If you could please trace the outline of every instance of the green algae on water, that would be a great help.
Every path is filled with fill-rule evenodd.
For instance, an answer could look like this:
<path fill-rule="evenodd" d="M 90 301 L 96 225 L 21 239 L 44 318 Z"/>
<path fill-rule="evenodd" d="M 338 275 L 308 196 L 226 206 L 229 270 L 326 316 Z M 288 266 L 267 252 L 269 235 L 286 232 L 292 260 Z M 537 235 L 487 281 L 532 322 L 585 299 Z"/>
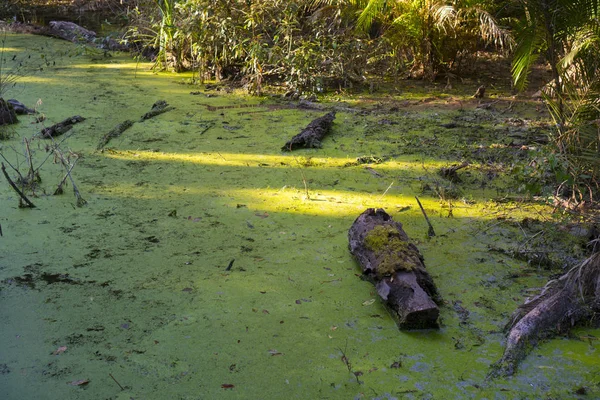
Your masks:
<path fill-rule="evenodd" d="M 513 378 L 484 382 L 490 365 L 502 356 L 502 328 L 511 312 L 553 273 L 495 249 L 527 243 L 563 226 L 549 217 L 542 233 L 522 229 L 524 219 L 553 215 L 547 205 L 528 202 L 506 187 L 512 178 L 502 175 L 503 156 L 530 157 L 536 153 L 512 149 L 505 119 L 518 116 L 521 102 L 502 114 L 476 110 L 477 103 L 463 102 L 463 111 L 406 107 L 389 115 L 340 112 L 322 147 L 284 155 L 279 146 L 322 113 L 290 108 L 230 107 L 211 112 L 208 108 L 260 103 L 259 99 L 219 91 L 205 98 L 190 95 L 197 87 L 181 83 L 183 75 L 156 74 L 121 53 L 105 59 L 92 59 L 75 45 L 53 39 L 8 34 L 6 48 L 19 59 L 39 61 L 9 95 L 31 107 L 37 103 L 49 126 L 77 113 L 87 120 L 73 128 L 61 145 L 80 156 L 72 174 L 88 204 L 78 209 L 69 189 L 59 196 L 50 196 L 65 170 L 50 158 L 40 170 L 42 181 L 35 191 L 36 210 L 18 209 L 18 199 L 6 182 L 0 181 L 0 344 L 0 397 L 4 399 L 81 399 L 328 398 L 545 398 L 569 398 L 583 385 L 591 396 L 598 396 L 597 341 L 560 338 L 538 345 Z M 375 297 L 372 285 L 359 279 L 360 269 L 348 251 L 347 232 L 356 217 L 369 207 L 384 208 L 397 220 L 419 249 L 446 305 L 439 310 L 444 324 L 439 331 L 401 332 Z M 423 193 L 425 181 L 432 188 L 440 178 L 433 171 L 463 157 L 476 157 L 460 183 L 463 197 L 453 200 L 451 219 L 445 203 L 433 190 Z M 3 154 L 16 166 L 25 166 L 19 153 L 23 138 L 33 138 L 43 127 L 24 116 L 9 140 L 1 142 Z M 176 109 L 135 124 L 107 144 L 103 153 L 95 150 L 105 134 L 125 120 L 137 121 L 160 98 Z M 44 162 L 48 142 L 38 138 L 32 141 L 34 166 Z M 431 239 L 413 196 L 418 195 L 439 236 Z M 390 101 L 389 108 L 415 96 L 410 92 L 381 100 L 361 99 L 361 106 Z M 402 247 L 386 229 L 369 239 L 374 249 L 384 245 L 381 239 L 391 235 L 397 251 Z M 378 155 L 382 163 L 346 165 L 367 153 Z M 600 336 L 596 330 L 581 327 L 577 337 Z M 463 124 L 460 132 L 438 126 L 453 121 Z M 86 387 L 74 387 L 66 383 L 89 378 Z M 343 349 L 353 371 L 341 360 Z M 230 271 L 225 271 L 231 259 L 237 260 Z"/>

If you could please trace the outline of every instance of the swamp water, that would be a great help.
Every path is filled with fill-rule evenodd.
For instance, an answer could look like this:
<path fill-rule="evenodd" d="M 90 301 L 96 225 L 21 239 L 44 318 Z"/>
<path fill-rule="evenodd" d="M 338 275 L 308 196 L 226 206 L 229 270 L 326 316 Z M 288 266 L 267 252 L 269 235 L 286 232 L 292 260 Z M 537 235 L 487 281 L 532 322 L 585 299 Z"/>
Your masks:
<path fill-rule="evenodd" d="M 547 281 L 550 272 L 497 251 L 531 241 L 561 227 L 550 220 L 550 208 L 506 200 L 508 179 L 493 164 L 509 142 L 505 120 L 518 117 L 518 107 L 502 116 L 467 102 L 462 111 L 436 107 L 367 113 L 339 112 L 322 149 L 281 153 L 281 146 L 323 111 L 295 109 L 260 99 L 221 93 L 211 97 L 189 94 L 203 88 L 182 84 L 182 76 L 153 73 L 122 55 L 105 58 L 68 43 L 24 35 L 7 35 L 4 51 L 7 66 L 24 73 L 7 95 L 45 114 L 45 127 L 77 114 L 87 119 L 56 140 L 76 164 L 72 174 L 87 205 L 77 208 L 70 183 L 62 196 L 51 196 L 65 171 L 45 150 L 51 143 L 36 136 L 31 143 L 34 167 L 43 163 L 33 209 L 18 209 L 18 197 L 2 177 L 0 192 L 0 399 L 441 399 L 472 398 L 504 399 L 573 398 L 583 391 L 592 397 L 599 395 L 598 330 L 582 329 L 541 344 L 523 361 L 516 377 L 485 381 L 490 365 L 502 356 L 503 327 L 513 309 Z M 359 278 L 360 269 L 348 252 L 347 231 L 356 217 L 368 207 L 384 207 L 416 242 L 444 300 L 439 331 L 401 332 L 378 300 L 373 286 Z M 0 143 L 4 157 L 24 173 L 27 169 L 22 138 L 33 138 L 43 127 L 24 115 L 18 125 L 9 127 L 14 137 Z M 464 183 L 449 186 L 435 171 L 467 156 L 480 156 L 481 162 L 458 172 Z M 105 134 L 127 118 L 137 122 L 98 152 L 96 146 Z M 175 109 L 140 123 L 139 118 L 158 100 L 165 100 Z M 418 194 L 438 235 L 431 239 L 414 196 Z M 372 109 L 402 105 L 406 98 L 401 95 L 370 103 Z M 384 158 L 382 163 L 360 164 L 356 158 L 373 156 Z M 453 131 L 439 126 L 454 121 L 463 127 Z M 449 191 L 461 191 L 452 203 L 444 199 Z M 576 257 L 582 241 L 567 244 Z M 524 221 L 534 221 L 537 228 L 528 230 Z"/>

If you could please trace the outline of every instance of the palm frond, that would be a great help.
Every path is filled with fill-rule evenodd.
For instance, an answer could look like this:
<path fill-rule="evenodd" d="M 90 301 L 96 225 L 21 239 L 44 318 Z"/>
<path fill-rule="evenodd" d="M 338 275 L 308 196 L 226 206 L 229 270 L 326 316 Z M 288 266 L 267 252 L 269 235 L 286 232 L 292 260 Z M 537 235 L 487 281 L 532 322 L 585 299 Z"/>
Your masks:
<path fill-rule="evenodd" d="M 434 17 L 436 25 L 440 27 L 446 31 L 446 27 L 454 28 L 457 22 L 457 16 L 458 14 L 454 6 L 442 3 L 438 3 L 432 6 L 432 13 Z"/>
<path fill-rule="evenodd" d="M 512 72 L 514 84 L 517 90 L 523 90 L 526 86 L 528 82 L 528 76 L 532 66 L 539 57 L 538 51 L 544 41 L 543 34 L 538 28 L 536 24 L 531 23 L 524 29 L 520 30 L 519 40 L 515 49 L 512 65 Z"/>
<path fill-rule="evenodd" d="M 366 6 L 362 11 L 359 16 L 357 22 L 357 28 L 366 31 L 370 28 L 376 16 L 380 14 L 386 5 L 387 1 L 385 0 L 370 0 Z"/>
<path fill-rule="evenodd" d="M 498 24 L 496 19 L 487 11 L 482 9 L 476 8 L 475 11 L 478 15 L 480 32 L 483 40 L 494 45 L 494 46 L 498 48 L 510 50 L 514 47 L 515 43 L 513 36 L 508 30 L 503 28 Z"/>

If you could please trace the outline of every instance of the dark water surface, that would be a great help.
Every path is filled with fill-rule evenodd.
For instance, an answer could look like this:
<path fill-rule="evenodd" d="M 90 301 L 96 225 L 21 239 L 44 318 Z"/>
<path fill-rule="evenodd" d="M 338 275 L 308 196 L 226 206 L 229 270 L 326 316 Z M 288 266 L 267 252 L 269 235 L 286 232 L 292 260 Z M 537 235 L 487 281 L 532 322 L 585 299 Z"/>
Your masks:
<path fill-rule="evenodd" d="M 79 8 L 62 6 L 49 6 L 19 7 L 18 5 L 9 3 L 0 6 L 0 20 L 10 20 L 44 26 L 48 25 L 50 21 L 66 21 L 75 23 L 87 29 L 94 31 L 100 36 L 107 35 L 122 30 L 126 24 L 127 20 L 125 13 L 118 10 L 105 9 L 99 10 L 88 10 L 83 8 Z"/>

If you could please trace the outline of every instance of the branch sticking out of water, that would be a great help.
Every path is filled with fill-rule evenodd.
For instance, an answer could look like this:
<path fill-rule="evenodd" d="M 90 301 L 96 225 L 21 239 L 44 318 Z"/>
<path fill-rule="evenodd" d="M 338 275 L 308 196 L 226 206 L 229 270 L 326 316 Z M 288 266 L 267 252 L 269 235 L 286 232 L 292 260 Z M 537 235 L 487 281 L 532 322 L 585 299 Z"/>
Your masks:
<path fill-rule="evenodd" d="M 6 169 L 4 163 L 1 163 L 1 168 L 4 175 L 10 185 L 20 197 L 20 202 L 19 206 L 23 208 L 34 208 L 36 207 L 26 196 L 16 185 L 11 179 L 6 171 Z M 24 203 L 25 205 L 22 204 Z"/>
<path fill-rule="evenodd" d="M 422 205 L 418 197 L 416 195 L 415 197 L 420 208 L 429 227 L 428 232 L 428 237 L 431 237 L 429 238 L 436 236 L 434 229 Z"/>

